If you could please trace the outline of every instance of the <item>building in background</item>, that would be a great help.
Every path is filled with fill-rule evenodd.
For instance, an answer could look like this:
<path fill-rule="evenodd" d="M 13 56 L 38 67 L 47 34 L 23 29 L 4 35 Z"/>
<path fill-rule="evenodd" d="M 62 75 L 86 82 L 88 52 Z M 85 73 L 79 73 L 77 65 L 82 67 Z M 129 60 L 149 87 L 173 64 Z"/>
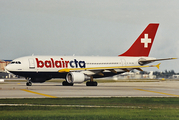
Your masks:
<path fill-rule="evenodd" d="M 5 70 L 5 66 L 6 66 L 13 60 L 0 60 L 0 72 L 4 72 Z"/>
<path fill-rule="evenodd" d="M 125 79 L 156 79 L 156 75 L 153 75 L 153 71 L 149 71 L 151 72 L 148 74 L 140 74 L 140 72 L 126 72 L 122 74 L 114 76 L 113 78 L 114 80 Z"/>
<path fill-rule="evenodd" d="M 7 73 L 7 70 L 6 72 L 5 67 L 13 60 L 0 60 L 0 78 L 9 78 L 14 77 L 14 75 L 9 73 Z"/>
<path fill-rule="evenodd" d="M 179 75 L 173 75 L 172 78 L 175 79 L 179 79 Z"/>

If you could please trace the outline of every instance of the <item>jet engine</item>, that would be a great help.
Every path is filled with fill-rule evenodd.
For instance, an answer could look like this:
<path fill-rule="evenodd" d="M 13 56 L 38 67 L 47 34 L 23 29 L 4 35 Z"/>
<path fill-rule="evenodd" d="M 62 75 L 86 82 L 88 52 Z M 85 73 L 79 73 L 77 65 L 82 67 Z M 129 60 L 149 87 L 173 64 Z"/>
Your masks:
<path fill-rule="evenodd" d="M 69 72 L 66 77 L 67 82 L 70 83 L 81 83 L 85 81 L 90 80 L 90 77 L 80 72 Z"/>

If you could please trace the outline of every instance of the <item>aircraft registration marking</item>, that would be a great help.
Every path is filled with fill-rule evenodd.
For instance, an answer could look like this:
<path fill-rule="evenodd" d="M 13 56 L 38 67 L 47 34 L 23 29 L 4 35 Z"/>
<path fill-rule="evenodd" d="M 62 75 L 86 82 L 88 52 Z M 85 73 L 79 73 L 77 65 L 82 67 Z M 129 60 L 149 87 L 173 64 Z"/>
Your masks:
<path fill-rule="evenodd" d="M 58 97 L 49 95 L 36 92 L 25 89 L 21 89 L 22 91 L 29 92 L 35 94 L 41 95 L 47 97 L 53 98 L 57 98 Z"/>
<path fill-rule="evenodd" d="M 179 97 L 179 95 L 172 94 L 160 92 L 147 90 L 141 89 L 134 89 L 136 90 L 148 92 L 151 92 L 161 94 L 172 96 Z"/>

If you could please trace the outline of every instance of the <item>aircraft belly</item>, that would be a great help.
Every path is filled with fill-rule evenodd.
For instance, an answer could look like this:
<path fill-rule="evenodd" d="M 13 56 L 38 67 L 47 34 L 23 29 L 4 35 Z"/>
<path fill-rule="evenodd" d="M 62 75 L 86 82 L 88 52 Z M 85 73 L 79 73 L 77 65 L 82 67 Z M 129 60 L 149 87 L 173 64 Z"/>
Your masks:
<path fill-rule="evenodd" d="M 19 72 L 10 72 L 19 76 L 34 78 L 65 78 L 67 73 L 52 72 L 28 72 L 30 71 L 26 72 L 22 71 L 24 72 L 17 71 Z"/>

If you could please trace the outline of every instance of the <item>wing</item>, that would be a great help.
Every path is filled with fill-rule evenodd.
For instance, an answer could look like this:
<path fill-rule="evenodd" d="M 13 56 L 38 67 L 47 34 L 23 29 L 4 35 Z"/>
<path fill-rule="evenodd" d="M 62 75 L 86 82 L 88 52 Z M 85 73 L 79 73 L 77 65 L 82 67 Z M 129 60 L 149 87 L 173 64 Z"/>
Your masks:
<path fill-rule="evenodd" d="M 58 71 L 59 72 L 66 72 L 81 71 L 93 71 L 100 70 L 98 71 L 104 70 L 108 70 L 112 72 L 116 73 L 115 69 L 121 69 L 125 71 L 127 71 L 129 69 L 136 69 L 141 71 L 141 68 L 152 67 L 157 67 L 159 70 L 159 67 L 161 63 L 160 63 L 156 65 L 152 65 L 140 66 L 123 66 L 109 67 L 99 67 L 85 68 L 65 68 Z"/>

